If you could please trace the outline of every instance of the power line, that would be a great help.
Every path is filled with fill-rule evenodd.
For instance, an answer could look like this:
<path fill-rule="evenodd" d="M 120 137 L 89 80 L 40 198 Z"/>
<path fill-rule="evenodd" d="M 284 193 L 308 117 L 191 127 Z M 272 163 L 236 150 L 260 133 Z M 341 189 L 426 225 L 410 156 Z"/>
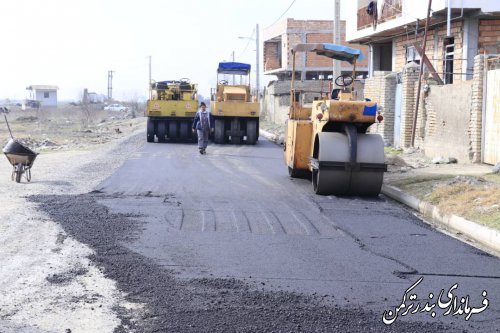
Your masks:
<path fill-rule="evenodd" d="M 253 38 L 255 34 L 255 28 L 254 28 L 250 37 L 244 37 L 247 39 L 247 43 L 245 47 L 242 52 L 239 53 L 239 57 L 241 57 L 244 53 L 245 55 L 245 53 L 247 49 L 250 44 L 251 41 L 255 39 Z"/>
<path fill-rule="evenodd" d="M 297 0 L 293 0 L 289 6 L 278 19 L 273 22 L 270 26 L 274 25 L 276 23 L 286 14 L 296 1 Z"/>

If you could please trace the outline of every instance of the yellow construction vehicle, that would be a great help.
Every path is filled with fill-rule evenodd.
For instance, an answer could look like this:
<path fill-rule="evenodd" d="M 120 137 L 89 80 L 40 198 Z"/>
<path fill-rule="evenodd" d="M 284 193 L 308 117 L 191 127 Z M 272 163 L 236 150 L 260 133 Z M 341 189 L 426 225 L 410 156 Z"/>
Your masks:
<path fill-rule="evenodd" d="M 227 143 L 240 144 L 243 140 L 248 144 L 255 144 L 258 139 L 260 107 L 255 97 L 252 98 L 250 90 L 250 65 L 236 62 L 220 62 L 217 72 L 217 88 L 212 89 L 211 98 L 211 113 L 215 121 L 214 138 L 214 142 L 220 144 Z M 220 75 L 227 75 L 232 76 L 233 81 L 230 85 L 228 79 L 221 79 Z M 236 84 L 235 79 L 239 79 L 240 84 Z"/>
<path fill-rule="evenodd" d="M 196 84 L 192 84 L 189 79 L 184 78 L 179 80 L 174 80 L 155 82 L 150 85 L 150 98 L 147 102 L 146 116 L 148 117 L 147 122 L 147 142 L 153 142 L 156 135 L 158 142 L 164 142 L 167 140 L 185 140 L 194 139 L 197 135 L 192 133 L 191 126 L 198 108 L 197 93 L 197 88 Z"/>
<path fill-rule="evenodd" d="M 377 103 L 365 100 L 361 101 L 355 99 L 356 95 L 349 86 L 354 83 L 356 62 L 364 57 L 360 50 L 339 45 L 324 43 L 322 44 L 299 44 L 292 48 L 293 62 L 291 89 L 291 103 L 285 136 L 284 157 L 291 177 L 300 177 L 306 174 L 312 175 L 312 185 L 316 194 L 327 195 L 346 195 L 375 196 L 379 195 L 383 180 L 383 175 L 386 170 L 383 139 L 380 135 L 366 133 L 369 126 L 383 119 L 377 112 Z M 301 52 L 311 52 L 337 60 L 347 61 L 353 65 L 353 76 L 343 75 L 336 78 L 335 83 L 343 89 L 333 89 L 326 98 L 322 97 L 315 100 L 309 106 L 303 103 L 303 91 L 295 90 L 295 66 L 296 54 Z"/>

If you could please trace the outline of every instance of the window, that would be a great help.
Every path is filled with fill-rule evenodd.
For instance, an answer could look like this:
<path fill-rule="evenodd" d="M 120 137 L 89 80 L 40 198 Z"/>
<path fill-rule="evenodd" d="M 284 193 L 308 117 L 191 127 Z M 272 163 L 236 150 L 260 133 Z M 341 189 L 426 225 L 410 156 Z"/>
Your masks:
<path fill-rule="evenodd" d="M 49 92 L 44 92 L 43 95 L 44 93 L 44 98 L 49 98 Z"/>
<path fill-rule="evenodd" d="M 415 47 L 412 46 L 408 46 L 406 52 L 406 63 L 413 62 L 420 64 L 420 60 L 421 58 Z"/>
<path fill-rule="evenodd" d="M 453 82 L 454 58 L 454 39 L 455 38 L 451 37 L 445 39 L 444 44 L 443 71 L 444 71 L 443 75 L 445 84 L 452 84 Z"/>

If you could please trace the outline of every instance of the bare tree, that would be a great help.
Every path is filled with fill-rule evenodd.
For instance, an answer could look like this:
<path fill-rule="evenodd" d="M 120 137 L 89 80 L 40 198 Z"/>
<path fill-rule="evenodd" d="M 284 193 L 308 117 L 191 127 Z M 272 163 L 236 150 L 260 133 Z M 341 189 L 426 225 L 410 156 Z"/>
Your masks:
<path fill-rule="evenodd" d="M 93 123 L 94 118 L 95 108 L 89 101 L 87 88 L 85 88 L 82 95 L 80 99 L 80 108 L 82 112 L 82 125 L 87 128 Z"/>
<path fill-rule="evenodd" d="M 144 103 L 140 101 L 140 99 L 138 95 L 136 93 L 133 98 L 130 100 L 129 105 L 130 103 L 131 116 L 132 118 L 136 118 L 138 114 L 141 114 L 141 109 L 143 114 L 145 113 L 145 110 Z"/>

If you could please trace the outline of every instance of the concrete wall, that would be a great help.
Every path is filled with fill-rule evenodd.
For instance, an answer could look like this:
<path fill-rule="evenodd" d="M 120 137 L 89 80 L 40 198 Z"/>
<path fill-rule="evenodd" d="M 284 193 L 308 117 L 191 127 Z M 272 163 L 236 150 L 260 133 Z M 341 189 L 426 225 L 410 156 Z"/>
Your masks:
<path fill-rule="evenodd" d="M 35 99 L 40 102 L 42 106 L 57 106 L 57 91 L 55 90 L 36 90 L 36 94 Z M 48 93 L 48 97 L 44 97 L 46 93 Z"/>
<path fill-rule="evenodd" d="M 443 156 L 454 157 L 461 163 L 466 162 L 470 162 L 470 146 L 469 125 L 471 118 L 470 110 L 472 97 L 472 81 L 468 81 L 450 85 L 439 86 L 434 85 L 424 100 L 426 117 L 425 130 L 423 140 L 423 148 L 426 156 L 432 158 L 438 156 Z"/>
<path fill-rule="evenodd" d="M 266 89 L 264 94 L 262 112 L 266 121 L 267 120 L 279 124 L 284 124 L 288 116 L 290 101 L 290 90 L 291 80 L 280 80 L 271 82 Z M 305 103 L 312 103 L 315 97 L 319 97 L 323 92 L 323 96 L 329 95 L 329 82 L 326 80 L 322 81 L 318 80 L 307 80 L 303 81 L 297 80 L 295 83 L 295 89 L 307 91 L 301 95 Z M 364 98 L 364 80 L 355 80 L 354 85 L 354 89 L 357 94 L 357 98 L 361 100 Z"/>
<path fill-rule="evenodd" d="M 278 124 L 284 124 L 288 116 L 290 101 L 290 89 L 291 81 L 289 80 L 272 81 L 266 89 L 263 105 L 263 112 L 265 115 L 265 119 Z M 323 83 L 319 80 L 307 80 L 303 81 L 295 81 L 295 89 L 309 91 L 303 94 L 303 98 L 305 98 L 306 103 L 312 103 L 315 97 L 319 97 L 322 90 L 323 94 L 328 94 L 329 90 L 329 84 L 327 80 L 323 81 Z"/>

